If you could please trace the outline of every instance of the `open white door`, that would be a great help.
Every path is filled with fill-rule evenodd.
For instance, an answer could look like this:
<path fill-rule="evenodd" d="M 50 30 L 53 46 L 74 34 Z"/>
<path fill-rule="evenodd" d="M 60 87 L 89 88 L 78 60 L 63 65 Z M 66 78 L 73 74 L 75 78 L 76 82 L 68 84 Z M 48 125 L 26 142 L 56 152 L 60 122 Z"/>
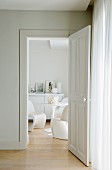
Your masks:
<path fill-rule="evenodd" d="M 70 47 L 69 69 L 69 135 L 68 146 L 69 150 L 87 166 L 89 166 L 89 105 L 90 77 L 90 42 L 91 26 L 87 26 L 87 27 L 73 34 L 69 37 Z"/>

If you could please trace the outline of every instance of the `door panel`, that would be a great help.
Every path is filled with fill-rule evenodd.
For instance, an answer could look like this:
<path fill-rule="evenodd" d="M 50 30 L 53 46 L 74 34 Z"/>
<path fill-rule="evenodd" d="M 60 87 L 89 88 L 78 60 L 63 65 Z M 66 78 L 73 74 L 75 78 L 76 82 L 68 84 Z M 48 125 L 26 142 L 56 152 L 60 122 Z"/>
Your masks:
<path fill-rule="evenodd" d="M 76 151 L 76 147 L 77 141 L 76 141 L 77 139 L 76 134 L 77 136 L 76 131 L 77 130 L 73 131 L 75 130 L 73 129 L 77 129 L 77 124 L 74 124 L 74 121 L 75 123 L 77 119 L 76 116 L 78 115 L 74 114 L 74 110 L 76 114 L 77 110 L 77 105 L 72 102 L 71 103 L 71 122 L 70 120 L 71 124 L 70 122 L 71 126 L 71 130 L 70 128 L 72 134 L 73 133 L 74 133 L 73 137 L 71 134 L 71 147 L 75 147 L 74 148 Z M 75 137 L 74 138 L 74 136 L 75 136 Z"/>
<path fill-rule="evenodd" d="M 70 36 L 70 49 L 69 70 L 69 144 L 68 142 L 69 149 L 72 153 L 80 159 L 84 164 L 88 166 L 89 164 L 89 95 L 90 75 L 90 26 L 89 26 Z"/>
<path fill-rule="evenodd" d="M 79 109 L 78 107 L 79 111 L 78 109 L 78 116 L 77 114 L 78 118 L 77 120 L 78 120 L 77 124 L 78 128 L 76 129 L 78 129 L 77 142 L 77 150 L 79 154 L 83 155 L 85 151 L 85 147 L 83 146 L 85 146 L 83 142 L 81 141 L 85 141 L 85 134 L 84 136 L 85 128 L 85 120 L 86 114 L 85 116 L 86 111 L 85 110 L 85 106 L 83 104 L 79 104 Z"/>

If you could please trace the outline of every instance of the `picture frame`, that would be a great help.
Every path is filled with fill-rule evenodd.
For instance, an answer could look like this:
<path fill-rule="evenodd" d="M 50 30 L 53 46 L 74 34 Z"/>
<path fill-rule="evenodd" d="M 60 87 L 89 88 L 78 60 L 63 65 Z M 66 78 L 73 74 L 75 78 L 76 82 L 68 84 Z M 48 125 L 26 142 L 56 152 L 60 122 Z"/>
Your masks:
<path fill-rule="evenodd" d="M 35 83 L 30 83 L 28 86 L 28 92 L 31 93 L 35 93 L 36 91 L 35 87 Z"/>
<path fill-rule="evenodd" d="M 44 93 L 44 83 L 38 82 L 36 82 L 35 85 L 36 89 L 36 93 Z"/>
<path fill-rule="evenodd" d="M 52 89 L 55 88 L 55 81 L 51 80 L 46 80 L 45 85 L 45 92 L 48 93 L 52 93 Z"/>

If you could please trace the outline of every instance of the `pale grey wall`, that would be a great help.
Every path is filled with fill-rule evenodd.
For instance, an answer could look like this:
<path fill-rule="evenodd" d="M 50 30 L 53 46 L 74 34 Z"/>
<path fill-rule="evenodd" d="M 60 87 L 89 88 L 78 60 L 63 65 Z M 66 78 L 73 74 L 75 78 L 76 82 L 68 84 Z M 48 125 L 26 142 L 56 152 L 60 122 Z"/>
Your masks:
<path fill-rule="evenodd" d="M 0 142 L 6 142 L 10 141 L 11 142 L 18 141 L 19 137 L 19 103 L 18 105 L 19 97 L 19 30 L 22 29 L 64 29 L 71 30 L 73 29 L 77 31 L 91 23 L 91 13 L 90 11 L 86 12 L 53 12 L 31 11 L 11 11 L 1 10 L 0 13 Z"/>
<path fill-rule="evenodd" d="M 67 45 L 66 47 L 55 48 L 51 48 L 50 45 L 49 41 L 37 41 L 33 40 L 29 42 L 29 83 L 31 84 L 35 84 L 35 82 L 42 82 L 45 86 L 45 81 L 48 80 L 54 80 L 57 84 L 57 82 L 61 82 L 62 84 L 62 91 L 67 98 L 68 94 L 68 49 Z"/>

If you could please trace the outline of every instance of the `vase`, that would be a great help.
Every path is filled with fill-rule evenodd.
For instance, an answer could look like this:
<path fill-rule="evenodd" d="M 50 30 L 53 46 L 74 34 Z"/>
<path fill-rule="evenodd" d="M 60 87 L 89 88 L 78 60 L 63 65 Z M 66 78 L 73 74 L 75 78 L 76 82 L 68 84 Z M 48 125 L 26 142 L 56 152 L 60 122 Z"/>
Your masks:
<path fill-rule="evenodd" d="M 58 82 L 57 85 L 58 92 L 59 94 L 62 93 L 62 87 L 61 82 Z"/>
<path fill-rule="evenodd" d="M 52 90 L 52 94 L 53 93 L 57 94 L 58 90 L 57 88 L 53 88 Z"/>

